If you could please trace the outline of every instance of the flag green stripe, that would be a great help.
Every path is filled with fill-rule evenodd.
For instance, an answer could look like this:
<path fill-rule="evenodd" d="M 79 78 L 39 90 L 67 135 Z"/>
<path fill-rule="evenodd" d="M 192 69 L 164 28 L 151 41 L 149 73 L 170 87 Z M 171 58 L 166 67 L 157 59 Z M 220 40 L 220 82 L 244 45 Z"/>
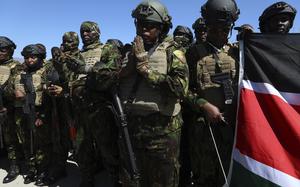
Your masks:
<path fill-rule="evenodd" d="M 230 187 L 279 187 L 279 186 L 257 175 L 248 170 L 242 166 L 242 165 L 235 161 L 233 161 L 232 176 L 230 184 Z"/>

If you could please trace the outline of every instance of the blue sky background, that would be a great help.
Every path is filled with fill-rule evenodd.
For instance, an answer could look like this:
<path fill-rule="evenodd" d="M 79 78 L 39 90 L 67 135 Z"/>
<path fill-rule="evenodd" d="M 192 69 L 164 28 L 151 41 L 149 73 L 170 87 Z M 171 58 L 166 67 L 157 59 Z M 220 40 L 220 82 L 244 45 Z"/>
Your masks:
<path fill-rule="evenodd" d="M 20 52 L 24 46 L 34 43 L 43 43 L 47 48 L 48 55 L 47 59 L 51 57 L 50 52 L 51 47 L 60 45 L 62 36 L 64 32 L 71 31 L 79 32 L 81 22 L 89 20 L 97 22 L 100 26 L 101 34 L 100 38 L 103 43 L 110 38 L 117 38 L 124 42 L 131 42 L 135 35 L 135 29 L 131 12 L 138 4 L 141 0 L 49 0 L 1 0 L 1 12 L 0 10 L 1 24 L 0 35 L 6 36 L 10 38 L 18 45 L 14 55 L 16 57 L 21 57 Z M 207 1 L 203 0 L 160 0 L 166 5 L 173 20 L 173 29 L 178 25 L 185 25 L 190 27 L 196 18 L 200 17 L 200 7 Z M 235 25 L 240 25 L 244 23 L 250 23 L 258 32 L 258 18 L 266 7 L 278 1 L 274 0 L 236 0 L 241 12 L 239 19 Z M 300 16 L 297 15 L 291 32 L 300 32 Z M 300 12 L 300 0 L 285 0 L 293 6 Z M 232 34 L 231 41 L 235 41 L 235 33 Z"/>

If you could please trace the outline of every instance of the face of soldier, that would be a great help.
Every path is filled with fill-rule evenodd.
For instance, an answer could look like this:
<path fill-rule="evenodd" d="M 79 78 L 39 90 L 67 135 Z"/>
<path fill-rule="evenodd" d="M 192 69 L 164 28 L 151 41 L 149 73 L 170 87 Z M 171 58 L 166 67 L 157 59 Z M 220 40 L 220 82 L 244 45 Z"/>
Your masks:
<path fill-rule="evenodd" d="M 184 33 L 176 33 L 178 34 L 174 35 L 174 41 L 179 44 L 183 47 L 188 47 L 191 43 L 188 35 Z"/>
<path fill-rule="evenodd" d="M 0 63 L 3 62 L 4 62 L 10 59 L 11 57 L 11 55 L 9 54 L 11 54 L 8 48 L 0 48 Z"/>
<path fill-rule="evenodd" d="M 75 42 L 72 38 L 68 38 L 64 37 L 63 40 L 63 42 L 61 46 L 64 48 L 62 48 L 64 52 L 67 51 L 72 51 L 77 50 L 78 46 L 76 40 Z"/>
<path fill-rule="evenodd" d="M 291 25 L 290 16 L 286 14 L 278 14 L 269 19 L 269 22 L 266 23 L 268 24 L 266 29 L 268 33 L 281 34 L 285 34 L 289 32 Z"/>
<path fill-rule="evenodd" d="M 99 37 L 99 35 L 95 30 L 91 30 L 91 28 L 83 27 L 85 28 L 81 28 L 80 32 L 83 44 L 86 45 L 92 44 L 97 41 L 98 41 Z"/>
<path fill-rule="evenodd" d="M 136 29 L 137 35 L 141 36 L 143 39 L 144 43 L 150 45 L 155 44 L 158 40 L 161 33 L 161 24 L 153 22 L 147 22 L 137 21 L 136 25 Z"/>
<path fill-rule="evenodd" d="M 195 37 L 197 42 L 204 42 L 206 40 L 207 34 L 207 29 L 205 28 L 199 28 L 197 29 L 196 29 L 194 33 L 195 33 Z"/>
<path fill-rule="evenodd" d="M 207 35 L 207 41 L 208 41 L 214 45 L 218 48 L 222 48 L 228 41 L 228 37 L 230 30 L 231 27 L 229 26 L 224 26 L 214 25 L 210 25 L 212 26 L 208 26 Z"/>
<path fill-rule="evenodd" d="M 25 62 L 28 67 L 32 67 L 36 64 L 38 63 L 39 58 L 35 55 L 32 55 L 24 57 Z"/>

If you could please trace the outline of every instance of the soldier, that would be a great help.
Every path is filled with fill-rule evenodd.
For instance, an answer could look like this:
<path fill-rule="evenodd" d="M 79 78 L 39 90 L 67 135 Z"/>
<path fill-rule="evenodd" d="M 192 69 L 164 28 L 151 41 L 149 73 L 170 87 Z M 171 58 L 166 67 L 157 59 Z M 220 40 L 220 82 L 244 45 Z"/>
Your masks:
<path fill-rule="evenodd" d="M 27 184 L 36 180 L 36 185 L 39 185 L 41 180 L 45 176 L 48 165 L 49 148 L 50 142 L 47 136 L 48 132 L 47 126 L 44 122 L 45 113 L 44 112 L 44 103 L 42 102 L 43 88 L 45 81 L 43 64 L 45 55 L 44 51 L 36 45 L 32 44 L 23 48 L 22 53 L 21 53 L 24 57 L 25 63 L 21 65 L 9 81 L 8 86 L 8 92 L 11 97 L 15 97 L 16 122 L 17 136 L 22 146 L 22 152 L 25 157 L 25 164 L 27 167 L 26 176 L 23 183 Z"/>
<path fill-rule="evenodd" d="M 199 18 L 193 23 L 192 27 L 194 30 L 194 32 L 196 40 L 196 44 L 198 44 L 204 42 L 206 39 L 207 34 L 207 30 L 204 19 L 200 17 L 201 18 Z"/>
<path fill-rule="evenodd" d="M 121 56 L 120 52 L 115 45 L 105 44 L 102 49 L 101 59 L 93 67 L 79 60 L 77 62 L 71 61 L 68 62 L 75 72 L 79 73 L 86 74 L 87 78 L 85 83 L 86 101 L 89 105 L 86 107 L 85 126 L 83 126 L 84 134 L 78 155 L 78 161 L 82 176 L 80 187 L 90 187 L 94 186 L 94 179 L 96 162 L 100 160 L 103 162 L 105 168 L 110 174 L 115 185 L 118 185 L 119 163 L 118 145 L 117 144 L 118 136 L 115 122 L 115 118 L 112 112 L 111 89 L 117 85 L 117 74 L 120 64 L 119 64 Z"/>
<path fill-rule="evenodd" d="M 83 47 L 81 51 L 81 55 L 83 56 L 85 63 L 87 63 L 89 65 L 93 65 L 100 60 L 101 56 L 102 49 L 103 45 L 101 45 L 100 40 L 100 30 L 98 24 L 94 22 L 88 21 L 86 21 L 81 24 L 80 31 L 81 38 L 83 43 Z"/>
<path fill-rule="evenodd" d="M 180 153 L 179 158 L 180 164 L 179 183 L 179 187 L 181 187 L 185 186 L 190 183 L 191 179 L 191 169 L 189 156 L 188 152 L 189 148 L 188 149 L 188 144 L 187 129 L 188 125 L 187 123 L 183 125 L 182 126 L 181 130 L 180 147 Z M 187 27 L 179 25 L 175 29 L 173 33 L 173 37 L 176 44 L 177 45 L 183 48 L 185 52 L 190 47 L 191 47 L 193 40 L 193 35 L 191 30 Z M 182 113 L 184 124 L 185 122 L 185 111 L 183 107 L 182 112 Z"/>
<path fill-rule="evenodd" d="M 77 58 L 82 59 L 78 48 L 79 42 L 79 38 L 76 32 L 66 32 L 62 38 L 61 51 L 64 55 L 58 54 L 60 55 L 53 54 L 53 58 L 48 62 L 46 69 L 46 77 L 47 87 L 45 91 L 45 95 L 43 99 L 49 104 L 45 107 L 46 113 L 46 123 L 48 124 L 50 131 L 52 143 L 51 159 L 51 163 L 48 174 L 47 176 L 43 178 L 43 185 L 49 185 L 54 184 L 58 180 L 66 176 L 66 163 L 68 156 L 68 152 L 71 147 L 69 132 L 69 128 L 74 128 L 74 124 L 73 115 L 71 112 L 70 93 L 70 88 L 71 82 L 77 79 L 77 75 L 68 69 L 66 64 L 62 62 L 62 56 L 67 55 Z"/>
<path fill-rule="evenodd" d="M 173 33 L 173 37 L 175 42 L 181 47 L 186 49 L 192 44 L 193 40 L 193 36 L 192 32 L 189 27 L 178 25 L 175 29 Z"/>
<path fill-rule="evenodd" d="M 115 126 L 114 121 L 114 117 L 107 105 L 107 94 L 105 94 L 105 88 L 113 82 L 115 78 L 104 78 L 108 75 L 102 75 L 102 69 L 109 68 L 115 64 L 121 57 L 120 52 L 116 46 L 109 44 L 101 45 L 99 39 L 100 32 L 96 23 L 90 22 L 83 22 L 81 29 L 81 35 L 84 43 L 88 38 L 92 38 L 97 34 L 97 41 L 93 44 L 89 44 L 89 46 L 98 46 L 98 48 L 89 50 L 84 46 L 82 54 L 83 60 L 68 59 L 67 64 L 74 72 L 86 75 L 86 77 L 73 83 L 73 95 L 79 99 L 81 99 L 81 106 L 77 108 L 80 113 L 79 124 L 79 130 L 82 134 L 78 137 L 80 144 L 78 148 L 78 162 L 82 177 L 80 186 L 94 186 L 94 176 L 96 171 L 100 168 L 104 166 L 112 175 L 116 176 L 116 168 L 118 168 L 117 158 L 117 145 L 113 146 L 117 138 L 110 133 Z M 78 92 L 76 86 L 80 84 L 82 85 L 82 93 Z M 113 143 L 109 140 L 114 138 Z M 103 82 L 100 80 L 105 79 Z M 105 72 L 109 74 L 111 72 Z M 115 68 L 113 68 L 115 73 Z"/>
<path fill-rule="evenodd" d="M 275 34 L 287 34 L 293 26 L 293 24 L 297 11 L 294 7 L 285 2 L 280 1 L 280 2 L 275 3 L 265 9 L 261 16 L 259 18 L 259 28 L 261 32 L 262 33 L 266 33 L 266 34 L 270 33 Z"/>
<path fill-rule="evenodd" d="M 180 111 L 180 100 L 187 91 L 188 81 L 188 70 L 183 50 L 177 49 L 172 37 L 167 36 L 170 28 L 172 27 L 171 18 L 166 8 L 160 1 L 154 0 L 148 0 L 140 3 L 132 12 L 136 28 L 136 36 L 133 43 L 132 50 L 126 57 L 123 62 L 123 67 L 120 75 L 120 97 L 127 114 L 128 123 L 134 151 L 136 155 L 137 166 L 140 171 L 140 182 L 141 186 L 177 186 L 178 182 L 179 162 L 178 163 L 180 130 L 182 122 Z M 129 177 L 123 164 L 121 179 L 123 186 L 129 186 L 136 185 Z"/>
<path fill-rule="evenodd" d="M 236 73 L 238 58 L 236 54 L 238 48 L 228 43 L 228 36 L 235 22 L 238 18 L 239 10 L 234 0 L 208 0 L 201 8 L 201 13 L 205 21 L 207 28 L 207 36 L 206 41 L 198 46 L 199 49 L 198 54 L 199 58 L 197 62 L 188 58 L 188 62 L 190 70 L 190 93 L 187 100 L 192 106 L 191 111 L 199 111 L 194 115 L 190 115 L 191 122 L 189 128 L 191 165 L 192 167 L 194 184 L 197 186 L 210 186 L 215 187 L 222 186 L 229 168 L 234 131 L 235 109 L 234 95 L 238 95 L 234 91 L 237 85 L 237 77 Z M 218 160 L 217 150 L 218 149 L 222 162 L 222 167 Z M 213 142 L 213 138 L 216 140 L 217 148 L 215 146 Z"/>
<path fill-rule="evenodd" d="M 120 40 L 116 39 L 108 39 L 106 42 L 106 44 L 111 44 L 117 46 L 117 47 L 119 50 L 121 54 L 123 52 L 123 48 L 124 46 L 122 42 Z"/>
<path fill-rule="evenodd" d="M 14 117 L 14 111 L 13 98 L 7 96 L 6 92 L 3 93 L 3 90 L 6 90 L 7 82 L 9 78 L 13 72 L 15 67 L 20 63 L 14 60 L 13 57 L 14 51 L 16 47 L 15 43 L 8 38 L 0 35 L 0 84 L 2 92 L 0 96 L 2 100 L 2 105 L 0 110 L 1 130 L 2 134 L 0 136 L 1 140 L 1 144 L 3 147 L 3 139 L 6 145 L 8 154 L 8 158 L 10 166 L 7 175 L 3 178 L 3 183 L 8 183 L 14 180 L 18 175 L 20 171 L 18 164 L 19 160 L 17 160 L 17 149 L 18 143 L 16 135 L 16 128 Z"/>
<path fill-rule="evenodd" d="M 259 18 L 259 26 L 261 33 L 266 33 L 266 34 L 270 33 L 275 34 L 287 34 L 293 26 L 293 22 L 297 12 L 295 8 L 285 2 L 278 2 L 273 4 L 264 10 L 262 14 Z"/>

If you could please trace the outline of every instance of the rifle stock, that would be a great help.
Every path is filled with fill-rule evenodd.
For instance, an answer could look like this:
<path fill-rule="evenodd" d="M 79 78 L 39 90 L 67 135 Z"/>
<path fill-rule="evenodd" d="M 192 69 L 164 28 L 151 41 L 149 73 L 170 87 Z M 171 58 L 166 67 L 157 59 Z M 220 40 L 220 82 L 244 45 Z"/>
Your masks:
<path fill-rule="evenodd" d="M 140 174 L 137 167 L 136 160 L 133 150 L 128 130 L 128 124 L 126 119 L 126 115 L 124 113 L 122 105 L 119 97 L 116 91 L 112 93 L 115 111 L 118 119 L 118 126 L 120 133 L 120 144 L 122 150 L 125 152 L 120 154 L 126 154 L 120 156 L 124 156 L 125 161 L 127 161 L 127 168 L 131 178 L 135 183 L 137 187 L 140 186 L 139 179 L 140 181 Z"/>

